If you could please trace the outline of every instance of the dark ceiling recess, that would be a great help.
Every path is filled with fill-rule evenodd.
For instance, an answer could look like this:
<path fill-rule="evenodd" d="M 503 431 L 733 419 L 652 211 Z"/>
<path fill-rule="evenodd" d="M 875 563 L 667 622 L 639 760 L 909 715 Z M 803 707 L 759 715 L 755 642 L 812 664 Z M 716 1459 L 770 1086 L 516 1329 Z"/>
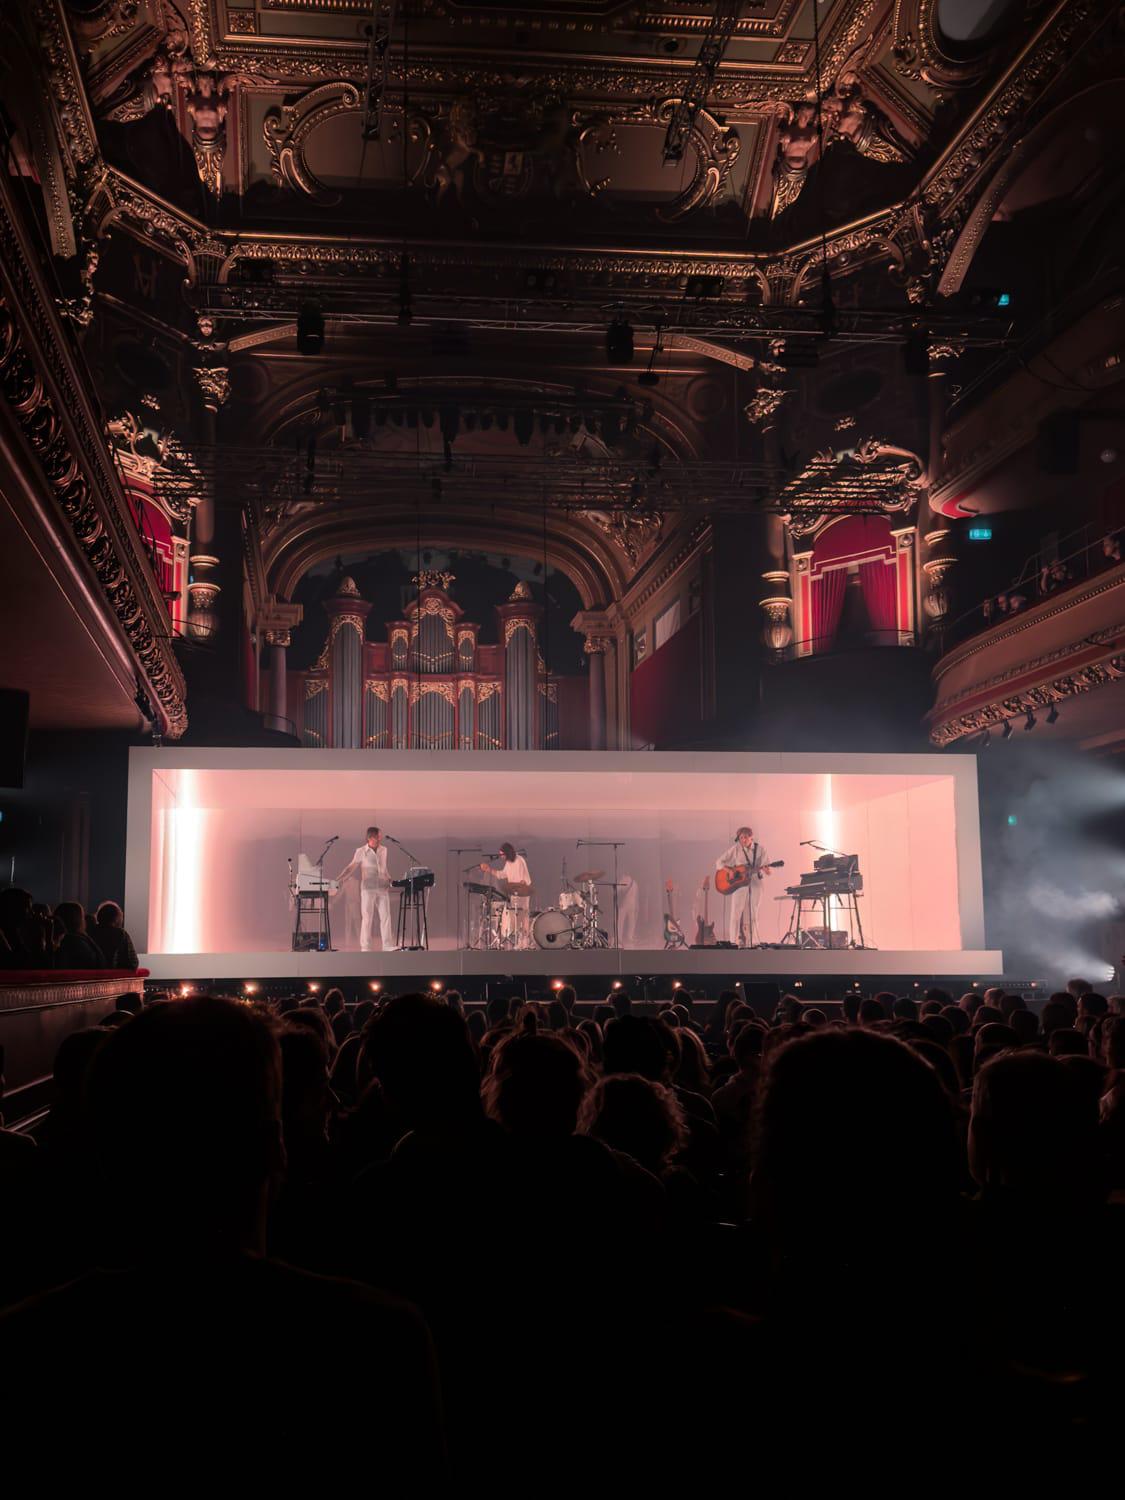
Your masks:
<path fill-rule="evenodd" d="M 172 384 L 172 373 L 167 363 L 157 352 L 138 343 L 127 342 L 119 345 L 114 353 L 114 362 L 119 373 L 127 382 L 142 391 L 159 391 L 167 389 Z"/>
<path fill-rule="evenodd" d="M 883 387 L 883 376 L 876 370 L 868 368 L 849 372 L 825 383 L 817 393 L 816 404 L 824 414 L 833 416 L 856 412 L 876 399 Z"/>

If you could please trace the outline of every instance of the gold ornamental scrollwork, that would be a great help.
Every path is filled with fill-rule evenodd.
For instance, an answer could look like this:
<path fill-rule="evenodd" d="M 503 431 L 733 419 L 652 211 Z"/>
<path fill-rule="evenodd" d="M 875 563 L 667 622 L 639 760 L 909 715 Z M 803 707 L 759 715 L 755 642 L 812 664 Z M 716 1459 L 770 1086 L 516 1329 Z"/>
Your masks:
<path fill-rule="evenodd" d="M 365 638 L 365 621 L 363 616 L 349 612 L 343 612 L 332 616 L 328 637 L 314 666 L 314 670 L 327 671 L 332 645 L 342 629 L 349 627 L 356 631 L 362 644 Z"/>
<path fill-rule="evenodd" d="M 367 679 L 365 683 L 366 690 L 384 702 L 389 702 L 389 688 L 386 681 L 375 679 Z"/>
<path fill-rule="evenodd" d="M 453 684 L 448 682 L 435 682 L 431 680 L 426 680 L 418 684 L 418 696 L 427 695 L 437 695 L 443 697 L 452 707 L 455 703 L 455 689 Z"/>
<path fill-rule="evenodd" d="M 495 681 L 486 681 L 477 684 L 476 694 L 478 703 L 481 703 L 500 693 L 500 684 Z"/>
<path fill-rule="evenodd" d="M 326 677 L 305 677 L 304 686 L 304 695 L 306 702 L 323 692 L 327 690 L 328 685 Z"/>
<path fill-rule="evenodd" d="M 505 621 L 504 634 L 504 644 L 506 648 L 518 630 L 526 630 L 535 640 L 535 631 L 534 622 L 527 617 L 522 616 L 510 617 Z"/>

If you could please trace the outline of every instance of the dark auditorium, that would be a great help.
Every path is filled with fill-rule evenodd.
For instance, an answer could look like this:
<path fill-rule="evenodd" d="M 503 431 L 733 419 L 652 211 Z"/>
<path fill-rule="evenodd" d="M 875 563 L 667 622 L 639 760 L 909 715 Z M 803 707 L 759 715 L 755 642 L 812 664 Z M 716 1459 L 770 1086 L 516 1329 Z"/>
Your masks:
<path fill-rule="evenodd" d="M 156 1498 L 183 1493 L 538 1496 L 1020 1492 L 1098 1495 L 1120 1465 L 1125 1366 L 1125 862 L 1125 9 L 1115 0 L 22 0 L 0 7 L 0 1441 L 7 1487 Z"/>

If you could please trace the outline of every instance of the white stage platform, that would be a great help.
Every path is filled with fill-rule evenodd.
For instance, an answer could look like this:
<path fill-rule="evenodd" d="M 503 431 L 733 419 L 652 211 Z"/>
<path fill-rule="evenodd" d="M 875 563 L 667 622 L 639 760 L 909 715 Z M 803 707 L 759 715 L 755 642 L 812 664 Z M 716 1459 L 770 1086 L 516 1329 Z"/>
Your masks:
<path fill-rule="evenodd" d="M 258 980 L 388 978 L 454 981 L 457 977 L 503 975 L 569 979 L 584 976 L 635 976 L 680 978 L 731 975 L 789 978 L 836 976 L 858 979 L 898 976 L 982 979 L 1002 977 L 1004 960 L 998 950 L 947 951 L 770 949 L 603 950 L 558 952 L 443 950 L 398 953 L 308 952 L 173 954 L 142 954 L 139 961 L 158 980 Z"/>

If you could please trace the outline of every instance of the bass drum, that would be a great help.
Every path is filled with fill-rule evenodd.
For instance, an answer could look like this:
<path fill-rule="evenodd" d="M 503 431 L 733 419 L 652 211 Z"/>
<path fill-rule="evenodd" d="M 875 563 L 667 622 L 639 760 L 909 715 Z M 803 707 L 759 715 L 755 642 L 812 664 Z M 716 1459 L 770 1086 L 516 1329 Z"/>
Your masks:
<path fill-rule="evenodd" d="M 570 948 L 573 944 L 575 935 L 570 919 L 562 912 L 556 909 L 548 909 L 539 913 L 532 925 L 532 934 L 535 944 L 542 949 Z"/>

